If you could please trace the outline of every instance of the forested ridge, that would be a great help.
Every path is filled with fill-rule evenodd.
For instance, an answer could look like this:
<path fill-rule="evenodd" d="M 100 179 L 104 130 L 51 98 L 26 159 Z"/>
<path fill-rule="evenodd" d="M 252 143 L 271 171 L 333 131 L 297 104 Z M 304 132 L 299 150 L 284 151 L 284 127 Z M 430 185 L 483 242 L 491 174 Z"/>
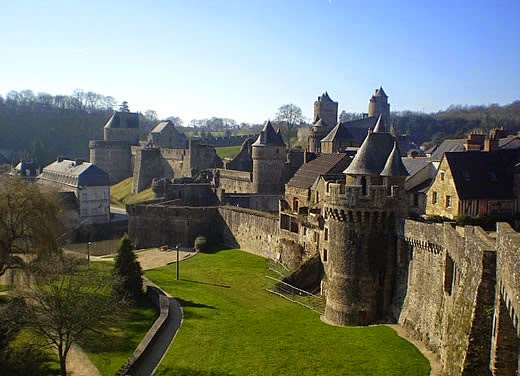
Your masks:
<path fill-rule="evenodd" d="M 76 158 L 89 158 L 88 144 L 89 140 L 103 139 L 103 125 L 117 106 L 117 102 L 112 97 L 76 89 L 71 95 L 52 95 L 45 93 L 34 94 L 31 90 L 24 90 L 19 92 L 11 91 L 4 97 L 0 95 L 0 151 L 14 162 L 23 158 L 35 160 L 39 165 L 45 165 L 60 155 Z M 395 128 L 399 134 L 408 133 L 411 139 L 419 144 L 426 142 L 440 143 L 445 138 L 461 138 L 466 136 L 468 132 L 477 129 L 485 131 L 498 126 L 504 126 L 510 134 L 520 131 L 520 100 L 507 105 L 469 106 L 451 106 L 446 110 L 435 113 L 423 113 L 410 111 L 394 112 L 391 117 Z M 150 110 L 141 117 L 142 129 L 149 129 L 159 120 L 153 116 L 154 111 Z M 232 119 L 225 119 L 229 125 L 229 133 L 237 132 L 239 128 Z M 344 114 L 355 119 L 357 114 Z M 179 126 L 183 120 L 175 118 Z M 183 128 L 186 132 L 190 128 Z"/>

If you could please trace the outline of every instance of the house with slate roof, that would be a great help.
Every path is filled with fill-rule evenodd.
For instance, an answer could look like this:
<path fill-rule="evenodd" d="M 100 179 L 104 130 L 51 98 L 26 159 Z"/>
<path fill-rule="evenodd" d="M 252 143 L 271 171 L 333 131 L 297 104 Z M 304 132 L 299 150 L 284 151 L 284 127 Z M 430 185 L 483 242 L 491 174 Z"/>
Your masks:
<path fill-rule="evenodd" d="M 110 222 L 110 184 L 108 174 L 93 164 L 79 160 L 72 160 L 59 158 L 55 161 L 42 169 L 42 173 L 38 176 L 38 183 L 50 186 L 60 192 L 66 192 L 70 198 L 70 191 L 74 194 L 79 212 L 79 219 L 80 223 L 88 223 L 93 224 L 106 223 Z"/>
<path fill-rule="evenodd" d="M 188 138 L 184 134 L 180 132 L 175 128 L 175 125 L 172 121 L 168 120 L 159 122 L 150 132 L 147 138 L 148 144 L 156 147 L 167 148 L 188 148 Z"/>
<path fill-rule="evenodd" d="M 459 216 L 510 215 L 517 215 L 519 211 L 518 202 L 520 191 L 520 175 L 518 170 L 520 161 L 520 150 L 501 150 L 490 152 L 447 152 L 441 161 L 436 175 L 427 195 L 426 215 L 438 215 L 453 218 Z"/>

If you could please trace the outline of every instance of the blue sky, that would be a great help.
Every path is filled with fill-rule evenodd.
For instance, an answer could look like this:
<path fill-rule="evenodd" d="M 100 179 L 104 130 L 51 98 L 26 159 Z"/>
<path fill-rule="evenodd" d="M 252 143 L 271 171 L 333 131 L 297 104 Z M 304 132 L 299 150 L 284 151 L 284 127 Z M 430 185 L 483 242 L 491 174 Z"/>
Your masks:
<path fill-rule="evenodd" d="M 238 121 L 261 122 L 274 116 L 279 106 L 288 103 L 299 105 L 307 117 L 311 118 L 313 101 L 326 89 L 341 109 L 351 112 L 366 112 L 369 97 L 381 84 L 389 96 L 393 110 L 437 111 L 453 104 L 505 104 L 519 99 L 520 79 L 520 1 L 407 1 L 285 0 L 237 1 L 233 0 L 81 1 L 17 1 L 2 2 L 0 9 L 2 40 L 0 47 L 0 94 L 5 95 L 10 90 L 28 89 L 56 94 L 69 94 L 77 88 L 114 96 L 118 101 L 127 100 L 132 110 L 155 109 L 161 117 L 178 115 L 187 123 L 190 119 L 216 116 L 233 118 Z"/>

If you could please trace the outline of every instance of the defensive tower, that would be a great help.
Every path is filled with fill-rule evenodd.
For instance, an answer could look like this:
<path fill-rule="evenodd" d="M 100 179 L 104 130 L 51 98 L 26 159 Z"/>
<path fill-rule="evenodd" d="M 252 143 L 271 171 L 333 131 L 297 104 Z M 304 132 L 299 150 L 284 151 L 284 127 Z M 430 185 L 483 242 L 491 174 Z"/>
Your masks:
<path fill-rule="evenodd" d="M 390 105 L 388 102 L 388 97 L 384 91 L 382 87 L 378 88 L 380 89 L 376 89 L 374 94 L 369 100 L 368 115 L 369 117 L 382 115 L 383 123 L 388 131 L 388 127 L 390 119 Z"/>
<path fill-rule="evenodd" d="M 132 175 L 131 156 L 130 145 L 134 145 L 138 144 L 139 136 L 139 120 L 138 113 L 116 111 L 105 124 L 104 129 L 104 140 L 94 140 L 89 142 L 90 156 L 90 162 L 109 174 L 110 182 L 112 184 L 116 183 Z"/>
<path fill-rule="evenodd" d="M 335 325 L 366 325 L 383 318 L 389 312 L 396 272 L 396 234 L 398 220 L 406 215 L 407 208 L 404 187 L 404 180 L 408 174 L 402 163 L 397 144 L 389 132 L 373 132 L 369 130 L 368 134 L 352 162 L 345 171 L 347 181 L 340 183 L 330 183 L 324 199 L 324 211 L 325 227 L 328 250 L 328 260 L 324 263 L 327 279 L 325 288 L 326 308 L 322 320 Z"/>
<path fill-rule="evenodd" d="M 283 177 L 286 158 L 286 146 L 282 138 L 280 133 L 275 131 L 270 121 L 268 121 L 261 132 L 257 139 L 252 145 L 253 173 L 253 192 L 261 194 L 278 194 L 283 192 Z"/>
<path fill-rule="evenodd" d="M 311 130 L 311 134 L 309 137 L 309 151 L 318 153 L 321 152 L 320 142 L 337 123 L 338 113 L 338 102 L 333 101 L 329 96 L 327 92 L 324 92 L 314 103 L 314 109 L 313 124 Z"/>

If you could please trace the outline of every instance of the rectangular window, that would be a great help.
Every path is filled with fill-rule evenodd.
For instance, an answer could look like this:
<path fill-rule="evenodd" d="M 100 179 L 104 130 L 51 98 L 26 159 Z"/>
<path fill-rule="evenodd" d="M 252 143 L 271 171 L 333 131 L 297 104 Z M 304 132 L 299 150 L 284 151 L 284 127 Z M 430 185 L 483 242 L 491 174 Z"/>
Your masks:
<path fill-rule="evenodd" d="M 328 232 L 328 228 L 325 228 L 324 231 L 324 240 L 327 241 L 328 241 L 328 234 L 329 236 Z"/>
<path fill-rule="evenodd" d="M 323 249 L 323 262 L 327 262 L 328 257 L 328 253 L 327 249 Z"/>
<path fill-rule="evenodd" d="M 440 180 L 443 181 L 445 180 L 445 173 L 444 171 L 440 171 Z"/>
<path fill-rule="evenodd" d="M 448 195 L 446 197 L 446 208 L 451 208 L 452 202 L 452 197 Z"/>
<path fill-rule="evenodd" d="M 436 204 L 438 201 L 438 196 L 437 192 L 433 192 L 432 195 L 432 204 Z"/>

